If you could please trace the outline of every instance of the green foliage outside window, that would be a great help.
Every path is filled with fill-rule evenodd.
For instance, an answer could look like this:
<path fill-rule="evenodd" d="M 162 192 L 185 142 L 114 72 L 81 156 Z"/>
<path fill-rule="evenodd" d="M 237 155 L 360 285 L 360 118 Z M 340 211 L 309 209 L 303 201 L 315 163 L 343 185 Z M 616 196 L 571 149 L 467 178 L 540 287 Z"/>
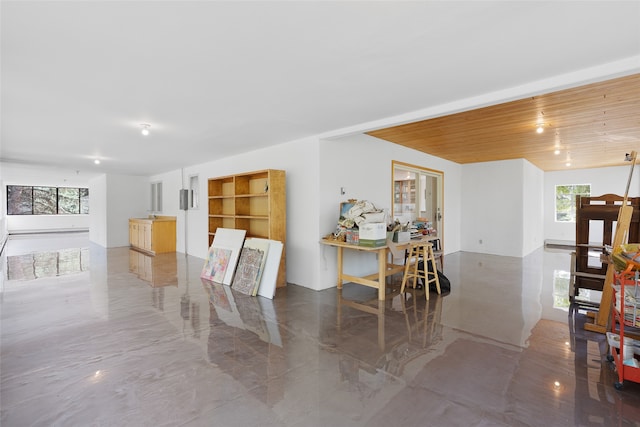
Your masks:
<path fill-rule="evenodd" d="M 31 215 L 33 212 L 33 187 L 21 186 L 7 186 L 7 215 Z"/>
<path fill-rule="evenodd" d="M 560 185 L 556 186 L 555 218 L 556 222 L 576 222 L 576 198 L 579 196 L 590 196 L 590 184 L 580 184 L 578 185 Z"/>
<path fill-rule="evenodd" d="M 55 187 L 33 187 L 33 215 L 55 215 L 57 212 L 57 205 L 56 194 L 57 188 Z"/>
<path fill-rule="evenodd" d="M 48 187 L 32 186 L 7 186 L 7 215 L 53 215 L 76 214 L 89 214 L 89 188 Z"/>
<path fill-rule="evenodd" d="M 58 192 L 58 196 L 59 214 L 80 214 L 80 209 L 79 188 L 60 188 Z"/>

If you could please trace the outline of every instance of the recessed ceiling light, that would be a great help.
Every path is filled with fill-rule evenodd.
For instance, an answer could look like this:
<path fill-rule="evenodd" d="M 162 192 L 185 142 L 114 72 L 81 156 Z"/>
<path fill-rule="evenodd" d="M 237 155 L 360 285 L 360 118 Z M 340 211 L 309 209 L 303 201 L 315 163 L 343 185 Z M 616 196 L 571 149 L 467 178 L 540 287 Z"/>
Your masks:
<path fill-rule="evenodd" d="M 141 131 L 142 135 L 146 136 L 149 135 L 150 131 L 149 130 L 151 126 L 152 125 L 144 123 L 140 125 L 142 129 Z"/>
<path fill-rule="evenodd" d="M 539 135 L 540 134 L 544 132 L 544 123 L 539 123 L 537 126 L 536 131 Z"/>
<path fill-rule="evenodd" d="M 95 159 L 94 162 L 94 164 L 98 165 L 100 164 L 100 160 L 99 159 Z"/>

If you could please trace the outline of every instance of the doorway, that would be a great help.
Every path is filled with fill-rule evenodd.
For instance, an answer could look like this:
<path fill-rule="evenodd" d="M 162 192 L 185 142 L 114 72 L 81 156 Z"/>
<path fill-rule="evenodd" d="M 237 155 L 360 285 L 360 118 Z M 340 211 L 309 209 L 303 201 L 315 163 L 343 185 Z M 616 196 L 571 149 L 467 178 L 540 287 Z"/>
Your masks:
<path fill-rule="evenodd" d="M 392 165 L 392 218 L 403 223 L 417 221 L 423 221 L 429 223 L 443 242 L 443 222 L 444 218 L 443 205 L 443 190 L 444 172 L 393 160 Z"/>

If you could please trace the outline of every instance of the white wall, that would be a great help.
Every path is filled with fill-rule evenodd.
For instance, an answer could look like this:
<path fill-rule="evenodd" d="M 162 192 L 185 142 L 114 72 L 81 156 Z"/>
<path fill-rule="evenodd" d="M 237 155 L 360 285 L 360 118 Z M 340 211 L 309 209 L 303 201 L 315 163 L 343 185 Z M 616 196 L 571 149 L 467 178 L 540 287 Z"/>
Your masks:
<path fill-rule="evenodd" d="M 462 219 L 462 250 L 497 255 L 522 257 L 532 252 L 543 245 L 544 225 L 543 186 L 544 172 L 524 159 L 466 164 L 462 166 L 462 207 L 464 213 Z"/>
<path fill-rule="evenodd" d="M 90 227 L 89 237 L 91 241 L 106 248 L 129 246 L 128 219 L 134 217 L 147 217 L 150 203 L 150 184 L 147 177 L 111 174 L 98 176 L 90 181 Z"/>
<path fill-rule="evenodd" d="M 544 244 L 544 213 L 545 207 L 543 203 L 544 199 L 544 172 L 526 160 L 523 163 L 523 226 L 522 233 L 523 239 L 522 255 L 525 256 L 531 253 Z"/>
<path fill-rule="evenodd" d="M 150 183 L 146 177 L 109 174 L 107 177 L 107 184 L 106 188 L 107 192 L 106 205 L 107 248 L 125 246 L 129 246 L 129 218 L 136 217 L 147 217 L 150 204 Z"/>
<path fill-rule="evenodd" d="M 462 205 L 463 213 L 461 225 L 462 231 L 461 250 L 497 255 L 514 256 L 522 256 L 523 240 L 522 234 L 523 224 L 523 196 L 522 192 L 524 187 L 523 168 L 524 160 L 514 160 L 468 164 L 462 166 Z"/>
<path fill-rule="evenodd" d="M 27 215 L 15 216 L 11 215 L 7 217 L 7 228 L 10 233 L 31 232 L 45 232 L 55 230 L 65 230 L 69 231 L 78 230 L 89 230 L 89 215 Z"/>
<path fill-rule="evenodd" d="M 89 240 L 103 247 L 107 247 L 107 233 L 108 229 L 107 224 L 107 178 L 104 174 L 90 180 L 89 184 L 90 204 L 90 215 Z"/>
<path fill-rule="evenodd" d="M 591 169 L 545 172 L 544 177 L 544 234 L 545 240 L 564 241 L 575 242 L 575 223 L 555 222 L 555 187 L 559 185 L 580 184 L 591 184 L 591 195 L 596 196 L 607 194 L 615 194 L 623 196 L 626 189 L 627 183 L 631 169 L 631 162 L 623 166 Z M 636 165 L 634 169 L 628 197 L 640 197 L 640 167 Z"/>

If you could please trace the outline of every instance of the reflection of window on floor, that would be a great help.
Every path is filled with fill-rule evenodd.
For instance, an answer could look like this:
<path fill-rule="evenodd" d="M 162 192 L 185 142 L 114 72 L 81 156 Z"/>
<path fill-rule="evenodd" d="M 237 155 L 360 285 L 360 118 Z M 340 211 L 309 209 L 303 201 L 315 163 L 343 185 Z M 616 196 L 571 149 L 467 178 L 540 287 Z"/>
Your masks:
<path fill-rule="evenodd" d="M 568 311 L 570 305 L 569 294 L 570 272 L 561 270 L 554 270 L 553 291 L 553 307 L 563 309 Z"/>
<path fill-rule="evenodd" d="M 45 277 L 53 277 L 78 273 L 89 269 L 89 248 L 73 248 L 58 251 L 44 252 L 12 256 L 7 256 L 7 280 L 27 280 Z"/>

